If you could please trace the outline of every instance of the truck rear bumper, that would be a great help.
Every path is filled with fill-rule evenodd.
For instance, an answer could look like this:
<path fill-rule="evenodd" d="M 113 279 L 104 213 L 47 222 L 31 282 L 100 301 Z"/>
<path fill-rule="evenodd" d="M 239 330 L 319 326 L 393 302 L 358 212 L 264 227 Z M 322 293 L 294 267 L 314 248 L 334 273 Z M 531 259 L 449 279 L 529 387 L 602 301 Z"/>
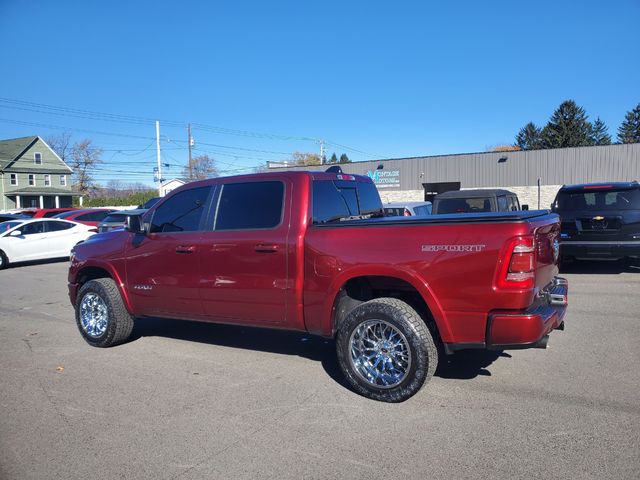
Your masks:
<path fill-rule="evenodd" d="M 488 320 L 486 338 L 486 348 L 496 350 L 527 348 L 545 348 L 548 335 L 555 329 L 563 329 L 568 300 L 568 282 L 563 278 L 557 276 L 548 288 L 541 292 L 540 301 L 524 311 L 497 311 L 490 314 Z"/>
<path fill-rule="evenodd" d="M 559 277 L 555 277 L 553 282 L 539 294 L 538 299 L 532 306 L 525 310 L 511 311 L 502 310 L 490 312 L 488 317 L 486 333 L 484 342 L 470 343 L 444 343 L 444 351 L 449 354 L 459 350 L 468 349 L 483 349 L 496 350 L 538 348 L 546 348 L 548 336 L 555 329 L 564 330 L 564 317 L 566 312 L 568 300 L 568 283 L 566 279 Z"/>
<path fill-rule="evenodd" d="M 626 241 L 591 241 L 567 240 L 560 243 L 560 252 L 562 256 L 567 257 L 590 258 L 609 258 L 614 259 L 633 256 L 637 257 L 640 256 L 640 240 Z"/>

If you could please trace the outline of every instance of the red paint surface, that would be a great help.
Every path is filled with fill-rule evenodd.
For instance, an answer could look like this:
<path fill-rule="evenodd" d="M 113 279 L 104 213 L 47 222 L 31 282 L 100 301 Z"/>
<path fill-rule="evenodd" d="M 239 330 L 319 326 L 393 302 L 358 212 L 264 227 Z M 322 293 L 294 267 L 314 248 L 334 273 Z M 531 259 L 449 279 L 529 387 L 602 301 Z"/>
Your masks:
<path fill-rule="evenodd" d="M 520 222 L 340 226 L 310 226 L 310 187 L 313 179 L 336 179 L 336 174 L 288 172 L 235 177 L 232 181 L 280 180 L 285 183 L 285 212 L 280 226 L 267 230 L 215 231 L 149 235 L 136 243 L 133 234 L 125 231 L 103 234 L 78 247 L 69 272 L 70 294 L 73 301 L 77 284 L 86 268 L 109 265 L 109 272 L 115 271 L 122 284 L 121 291 L 132 314 L 139 316 L 160 316 L 298 330 L 326 336 L 334 334 L 333 313 L 336 298 L 347 281 L 360 276 L 383 276 L 401 280 L 418 291 L 431 311 L 444 343 L 482 343 L 486 340 L 489 315 L 497 311 L 510 311 L 510 318 L 495 317 L 492 333 L 502 343 L 522 343 L 540 333 L 540 320 L 526 315 L 519 320 L 512 314 L 529 309 L 540 290 L 550 283 L 558 270 L 552 247 L 559 231 L 558 216 L 547 215 Z M 504 282 L 504 273 L 509 264 L 514 241 L 525 237 L 534 247 L 534 281 L 521 284 Z M 422 250 L 424 245 L 483 245 L 479 251 Z M 230 179 L 212 179 L 185 186 L 217 185 Z M 188 247 L 189 253 L 177 252 L 176 247 Z"/>

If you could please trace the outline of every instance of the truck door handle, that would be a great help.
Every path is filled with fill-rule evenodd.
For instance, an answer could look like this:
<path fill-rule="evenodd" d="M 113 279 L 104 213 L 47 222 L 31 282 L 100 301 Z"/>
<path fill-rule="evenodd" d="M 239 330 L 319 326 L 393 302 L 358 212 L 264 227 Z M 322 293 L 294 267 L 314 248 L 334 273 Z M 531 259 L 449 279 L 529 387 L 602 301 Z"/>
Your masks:
<path fill-rule="evenodd" d="M 278 245 L 274 244 L 257 244 L 255 247 L 255 251 L 259 253 L 273 253 L 277 252 L 279 248 Z"/>
<path fill-rule="evenodd" d="M 177 246 L 175 250 L 176 253 L 185 254 L 190 254 L 194 252 L 195 250 L 195 246 Z"/>

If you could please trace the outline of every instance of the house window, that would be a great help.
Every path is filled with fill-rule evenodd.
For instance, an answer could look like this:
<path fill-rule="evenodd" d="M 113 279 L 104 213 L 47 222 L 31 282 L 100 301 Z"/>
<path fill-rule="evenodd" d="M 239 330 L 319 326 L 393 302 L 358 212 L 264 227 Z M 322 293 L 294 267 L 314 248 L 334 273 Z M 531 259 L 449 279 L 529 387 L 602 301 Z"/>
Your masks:
<path fill-rule="evenodd" d="M 46 174 L 45 176 L 44 174 L 44 186 L 51 186 L 51 179 L 50 175 Z"/>
<path fill-rule="evenodd" d="M 10 175 L 10 185 L 15 186 L 19 185 L 18 184 L 18 179 L 17 174 L 13 173 L 11 174 Z"/>
<path fill-rule="evenodd" d="M 35 179 L 35 175 L 33 174 L 29 174 L 28 177 L 28 182 L 29 186 L 35 186 L 36 184 Z"/>
<path fill-rule="evenodd" d="M 34 155 L 34 163 L 38 165 L 41 165 L 42 163 L 42 154 L 38 152 L 35 152 Z"/>
<path fill-rule="evenodd" d="M 61 186 L 65 186 L 67 185 L 66 176 L 67 175 L 60 175 L 60 184 Z"/>

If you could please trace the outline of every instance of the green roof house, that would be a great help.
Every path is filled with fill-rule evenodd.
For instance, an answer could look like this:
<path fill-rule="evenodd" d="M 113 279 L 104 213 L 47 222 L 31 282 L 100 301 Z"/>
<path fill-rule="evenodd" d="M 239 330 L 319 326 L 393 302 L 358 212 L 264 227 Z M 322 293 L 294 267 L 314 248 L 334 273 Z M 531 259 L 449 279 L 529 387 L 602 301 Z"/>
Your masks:
<path fill-rule="evenodd" d="M 78 194 L 72 193 L 71 182 L 72 170 L 47 144 L 43 139 L 38 136 L 27 137 L 5 140 L 0 140 L 0 210 L 7 210 L 23 208 L 55 208 L 70 207 L 72 203 L 72 197 Z"/>

